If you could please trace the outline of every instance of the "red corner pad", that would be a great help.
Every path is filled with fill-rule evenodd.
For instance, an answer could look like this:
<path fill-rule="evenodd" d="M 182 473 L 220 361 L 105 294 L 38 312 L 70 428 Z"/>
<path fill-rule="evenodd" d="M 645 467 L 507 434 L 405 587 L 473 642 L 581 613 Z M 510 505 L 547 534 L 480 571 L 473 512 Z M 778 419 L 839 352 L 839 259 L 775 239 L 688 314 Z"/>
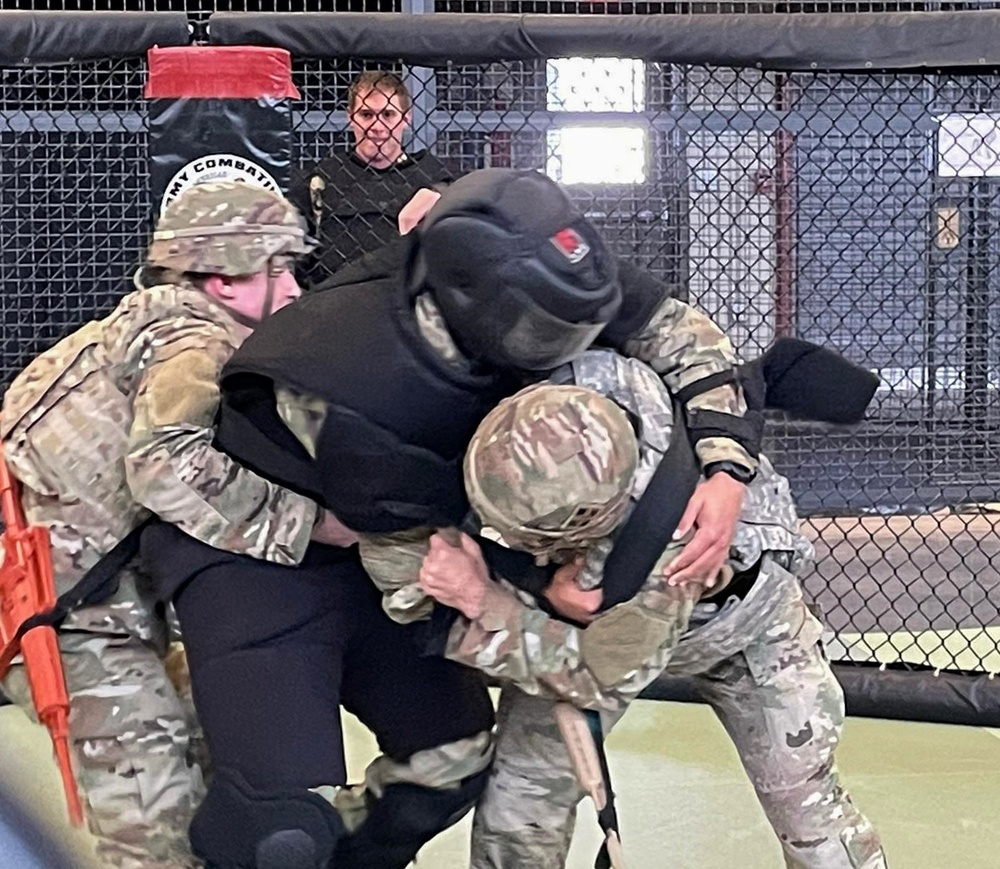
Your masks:
<path fill-rule="evenodd" d="M 298 99 L 300 95 L 291 78 L 291 57 L 288 51 L 280 48 L 247 46 L 182 46 L 160 48 L 155 46 L 148 51 L 148 77 L 144 95 L 148 99 L 171 98 L 234 98 L 256 99 L 261 97 Z"/>

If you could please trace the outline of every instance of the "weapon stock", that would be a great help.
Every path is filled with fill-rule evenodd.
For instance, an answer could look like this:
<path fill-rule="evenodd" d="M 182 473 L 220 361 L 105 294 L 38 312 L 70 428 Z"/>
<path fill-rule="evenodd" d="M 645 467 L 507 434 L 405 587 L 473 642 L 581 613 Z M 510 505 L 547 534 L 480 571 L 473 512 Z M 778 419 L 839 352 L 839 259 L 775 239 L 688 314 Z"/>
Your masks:
<path fill-rule="evenodd" d="M 0 566 L 0 678 L 4 678 L 15 656 L 21 654 L 38 718 L 49 730 L 65 793 L 70 821 L 76 826 L 83 824 L 83 812 L 73 771 L 69 743 L 69 699 L 55 629 L 46 624 L 21 629 L 29 619 L 52 608 L 56 602 L 48 529 L 28 525 L 21 505 L 18 486 L 7 467 L 0 447 L 0 499 L 4 528 L 0 537 L 4 558 Z"/>
<path fill-rule="evenodd" d="M 598 813 L 602 813 L 608 805 L 608 792 L 595 739 L 582 711 L 569 703 L 561 702 L 555 705 L 555 716 L 563 739 L 567 747 L 578 782 L 591 798 Z M 605 830 L 605 846 L 611 869 L 626 869 L 623 851 L 618 831 L 612 826 Z M 461 548 L 461 533 L 456 527 L 439 527 L 437 531 L 448 545 L 457 548 Z"/>
<path fill-rule="evenodd" d="M 563 740 L 567 747 L 579 784 L 590 796 L 598 813 L 603 812 L 608 802 L 608 793 L 594 737 L 582 711 L 569 703 L 561 702 L 555 705 L 555 715 Z M 623 851 L 618 831 L 607 827 L 605 844 L 611 869 L 626 869 Z"/>

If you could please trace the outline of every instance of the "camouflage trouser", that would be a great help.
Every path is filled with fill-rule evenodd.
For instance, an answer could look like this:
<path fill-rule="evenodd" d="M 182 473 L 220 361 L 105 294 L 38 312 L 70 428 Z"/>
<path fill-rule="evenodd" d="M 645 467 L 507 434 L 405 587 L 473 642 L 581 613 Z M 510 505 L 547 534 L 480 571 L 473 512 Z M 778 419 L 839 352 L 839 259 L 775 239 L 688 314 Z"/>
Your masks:
<path fill-rule="evenodd" d="M 775 563 L 766 560 L 760 577 L 745 601 L 727 610 L 700 629 L 691 630 L 680 643 L 668 671 L 693 675 L 699 694 L 710 703 L 732 739 L 769 820 L 782 845 L 786 866 L 796 869 L 881 869 L 886 863 L 877 834 L 842 787 L 832 758 L 844 721 L 843 695 L 819 643 L 822 627 L 806 607 L 796 578 Z M 516 689 L 504 688 L 498 714 L 498 736 L 493 773 L 478 806 L 473 824 L 472 869 L 559 869 L 565 865 L 578 802 L 583 798 L 553 716 L 551 700 L 526 695 Z M 614 722 L 605 718 L 605 731 Z"/>
<path fill-rule="evenodd" d="M 125 869 L 185 869 L 196 864 L 187 843 L 188 823 L 204 791 L 200 770 L 188 760 L 193 707 L 180 701 L 165 671 L 163 657 L 167 649 L 167 627 L 144 576 L 130 567 L 121 572 L 118 591 L 102 604 L 77 610 L 65 620 L 59 639 L 71 702 L 70 728 L 76 771 L 88 824 L 98 839 L 98 851 L 107 864 Z M 66 374 L 47 392 L 48 413 L 29 416 L 4 439 L 5 458 L 24 485 L 21 498 L 28 522 L 48 528 L 57 594 L 66 592 L 147 514 L 133 502 L 123 466 L 107 457 L 126 455 L 131 416 L 115 381 L 87 365 Z M 32 701 L 20 668 L 13 669 L 4 686 L 20 706 L 31 713 Z M 68 444 L 94 450 L 96 465 Z"/>
<path fill-rule="evenodd" d="M 163 665 L 164 626 L 139 600 L 133 575 L 127 570 L 118 593 L 106 603 L 78 610 L 58 635 L 71 703 L 70 728 L 76 774 L 88 824 L 98 841 L 98 854 L 107 865 L 127 869 L 187 869 L 201 864 L 192 857 L 188 843 L 188 825 L 204 793 L 201 771 L 189 758 L 191 710 L 180 701 Z M 3 686 L 16 703 L 33 715 L 30 693 L 21 666 L 13 667 Z"/>

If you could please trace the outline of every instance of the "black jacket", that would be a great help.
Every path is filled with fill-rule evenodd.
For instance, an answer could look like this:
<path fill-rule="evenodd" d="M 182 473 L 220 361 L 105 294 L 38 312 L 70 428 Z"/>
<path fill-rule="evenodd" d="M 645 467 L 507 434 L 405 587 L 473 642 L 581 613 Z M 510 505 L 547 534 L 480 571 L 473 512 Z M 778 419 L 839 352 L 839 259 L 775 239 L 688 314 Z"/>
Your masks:
<path fill-rule="evenodd" d="M 383 246 L 397 235 L 397 217 L 403 206 L 419 188 L 438 186 L 453 181 L 457 174 L 454 168 L 431 153 L 421 150 L 408 155 L 405 160 L 385 169 L 373 168 L 357 157 L 353 151 L 332 154 L 312 168 L 294 173 L 288 197 L 308 220 L 312 234 L 319 240 L 318 248 L 302 264 L 298 276 L 304 285 L 315 285 L 327 279 L 344 264 Z"/>
<path fill-rule="evenodd" d="M 504 397 L 512 394 L 525 383 L 523 377 L 494 369 L 465 375 L 444 363 L 419 334 L 412 300 L 403 285 L 401 268 L 409 240 L 404 238 L 346 267 L 303 300 L 278 312 L 255 330 L 224 368 L 217 442 L 221 448 L 263 476 L 314 497 L 356 531 L 389 532 L 425 525 L 451 525 L 461 521 L 467 508 L 461 470 L 465 448 L 481 419 Z M 625 300 L 618 318 L 602 333 L 602 344 L 618 348 L 642 327 L 668 292 L 664 284 L 627 265 L 622 270 Z M 279 384 L 326 400 L 327 412 L 314 461 L 277 415 L 274 387 Z"/>
<path fill-rule="evenodd" d="M 448 367 L 428 346 L 418 330 L 412 298 L 403 285 L 401 268 L 410 240 L 404 238 L 346 267 L 305 300 L 282 310 L 262 324 L 235 353 L 223 372 L 218 444 L 224 450 L 268 478 L 314 497 L 356 531 L 389 532 L 425 525 L 457 525 L 467 509 L 461 470 L 464 451 L 479 422 L 502 398 L 514 393 L 525 381 L 511 373 L 489 369 L 470 375 Z M 828 350 L 787 338 L 742 371 L 753 408 L 777 407 L 807 418 L 844 423 L 860 420 L 878 379 Z M 644 326 L 671 290 L 648 274 L 623 261 L 620 270 L 624 301 L 617 317 L 604 330 L 596 343 L 618 350 Z M 325 399 L 328 410 L 313 459 L 277 416 L 274 392 L 275 383 Z"/>

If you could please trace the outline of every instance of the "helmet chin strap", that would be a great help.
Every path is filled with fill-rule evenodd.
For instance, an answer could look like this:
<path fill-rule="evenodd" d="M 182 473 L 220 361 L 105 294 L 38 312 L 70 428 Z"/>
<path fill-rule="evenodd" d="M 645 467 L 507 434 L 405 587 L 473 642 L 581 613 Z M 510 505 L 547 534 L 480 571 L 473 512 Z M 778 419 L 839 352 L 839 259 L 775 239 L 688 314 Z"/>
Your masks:
<path fill-rule="evenodd" d="M 227 305 L 226 309 L 232 319 L 251 330 L 256 329 L 263 320 L 259 318 L 253 318 L 238 311 Z"/>
<path fill-rule="evenodd" d="M 277 276 L 275 275 L 272 267 L 273 257 L 268 259 L 267 268 L 267 285 L 260 318 L 258 322 L 262 322 L 273 314 L 273 303 L 276 290 L 276 284 Z"/>
<path fill-rule="evenodd" d="M 274 258 L 272 257 L 267 262 L 266 268 L 267 282 L 265 294 L 261 308 L 260 316 L 255 318 L 227 306 L 230 316 L 239 323 L 251 329 L 255 329 L 273 313 L 273 304 L 276 291 L 276 279 L 271 264 Z"/>

